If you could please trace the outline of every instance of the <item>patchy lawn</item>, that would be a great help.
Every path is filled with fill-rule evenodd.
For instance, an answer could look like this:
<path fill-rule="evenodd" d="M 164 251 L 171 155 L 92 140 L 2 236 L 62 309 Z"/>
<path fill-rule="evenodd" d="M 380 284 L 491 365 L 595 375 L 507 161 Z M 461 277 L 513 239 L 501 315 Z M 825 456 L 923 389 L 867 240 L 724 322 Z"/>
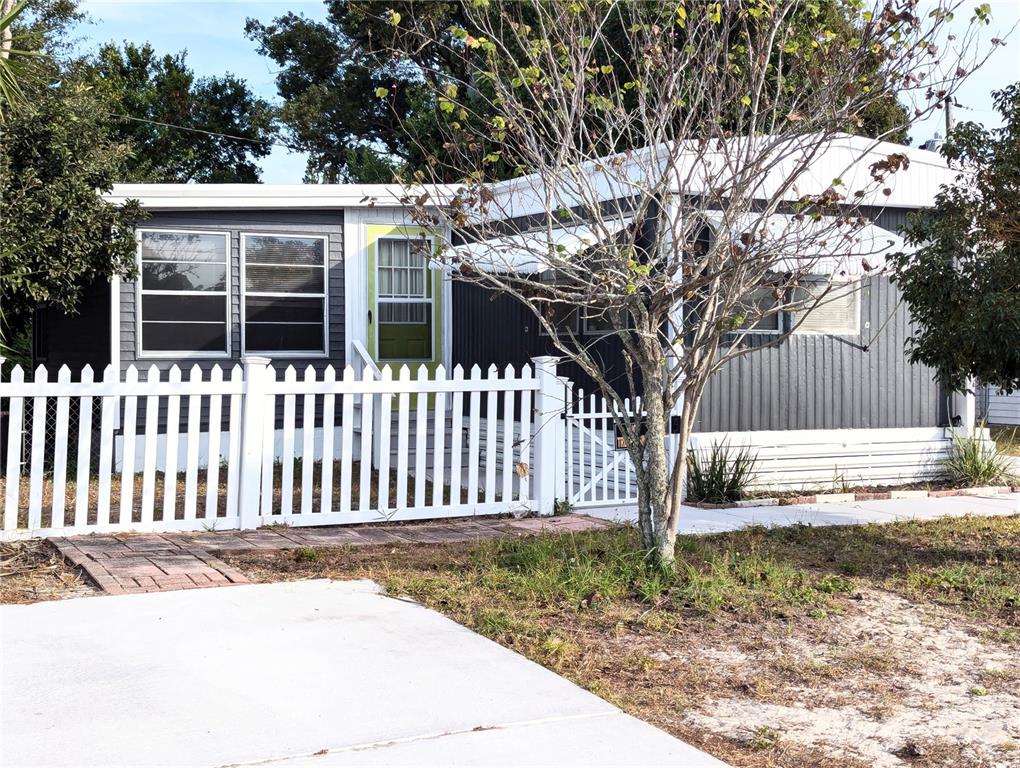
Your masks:
<path fill-rule="evenodd" d="M 19 603 L 29 603 L 41 601 L 95 595 L 100 592 L 80 569 L 70 565 L 51 545 L 41 539 L 13 542 L 0 542 L 0 604 Z"/>
<path fill-rule="evenodd" d="M 410 596 L 581 684 L 630 712 L 738 766 L 1020 766 L 1020 517 L 952 519 L 861 527 L 760 529 L 680 540 L 678 572 L 671 578 L 645 568 L 635 552 L 635 533 L 629 530 L 462 545 L 300 550 L 246 554 L 225 558 L 253 578 L 266 581 L 320 577 L 376 579 L 393 593 Z"/>

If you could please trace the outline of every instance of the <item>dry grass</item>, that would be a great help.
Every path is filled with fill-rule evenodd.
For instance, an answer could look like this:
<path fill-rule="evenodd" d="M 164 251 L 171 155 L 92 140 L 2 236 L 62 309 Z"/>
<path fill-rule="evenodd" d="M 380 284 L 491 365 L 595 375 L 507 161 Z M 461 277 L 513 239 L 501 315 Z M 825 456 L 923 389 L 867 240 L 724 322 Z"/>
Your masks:
<path fill-rule="evenodd" d="M 676 575 L 650 571 L 634 553 L 634 532 L 614 531 L 466 545 L 344 549 L 246 554 L 228 558 L 251 577 L 265 581 L 319 577 L 376 579 L 392 593 L 409 595 L 573 680 L 626 710 L 738 766 L 971 766 L 1020 764 L 1020 754 L 1005 736 L 986 736 L 987 725 L 1020 716 L 1015 684 L 1020 677 L 1020 517 L 961 519 L 862 527 L 762 529 L 680 540 Z"/>
<path fill-rule="evenodd" d="M 48 542 L 37 540 L 28 540 L 17 542 L 0 542 L 0 603 L 5 604 L 15 603 L 20 604 L 98 594 L 99 590 L 93 586 L 81 569 L 71 566 Z"/>
<path fill-rule="evenodd" d="M 223 465 L 218 471 L 215 510 L 207 507 L 208 474 L 205 469 L 199 470 L 195 479 L 196 517 L 208 520 L 210 527 L 214 527 L 213 517 L 226 517 L 228 468 Z M 393 469 L 390 473 L 387 505 L 389 509 L 414 506 L 415 477 L 408 477 L 404 501 L 398 504 L 397 472 Z M 121 502 L 125 487 L 118 472 L 110 479 L 110 523 L 127 522 L 121 520 Z M 131 522 L 140 522 L 142 517 L 143 474 L 130 475 L 130 494 Z M 42 527 L 50 527 L 52 522 L 53 484 L 52 472 L 43 477 L 41 492 L 42 508 Z M 165 473 L 157 471 L 153 476 L 154 497 L 153 520 L 164 520 L 163 511 L 167 486 Z M 68 526 L 74 522 L 77 487 L 76 479 L 70 476 L 65 483 L 64 504 L 64 521 Z M 184 520 L 186 474 L 182 472 L 175 477 L 173 506 L 175 519 Z M 294 511 L 300 510 L 303 499 L 303 465 L 298 458 L 294 463 L 293 478 L 291 484 Z M 30 496 L 30 483 L 28 477 L 21 477 L 19 489 L 19 527 L 28 527 L 28 508 Z M 88 523 L 94 524 L 97 518 L 99 479 L 92 475 L 88 485 Z M 274 465 L 273 510 L 279 514 L 283 495 L 283 466 L 278 462 Z M 342 462 L 335 461 L 330 487 L 332 491 L 332 510 L 340 509 Z M 313 509 L 319 509 L 322 499 L 322 464 L 318 461 L 313 465 L 312 498 Z M 359 508 L 361 492 L 361 477 L 360 462 L 354 461 L 351 470 L 351 497 L 354 508 Z M 379 471 L 373 468 L 370 477 L 369 496 L 370 508 L 378 509 L 379 489 Z M 433 483 L 426 479 L 424 485 L 427 503 L 432 504 Z M 442 503 L 450 503 L 451 492 L 448 486 L 443 486 Z M 6 479 L 0 477 L 0 498 L 4 498 Z M 467 502 L 467 488 L 461 488 L 461 502 Z M 499 500 L 503 497 L 498 492 L 495 497 Z"/>
<path fill-rule="evenodd" d="M 989 425 L 990 433 L 1000 452 L 1009 455 L 1016 456 L 1020 456 L 1020 427 L 1007 425 Z"/>

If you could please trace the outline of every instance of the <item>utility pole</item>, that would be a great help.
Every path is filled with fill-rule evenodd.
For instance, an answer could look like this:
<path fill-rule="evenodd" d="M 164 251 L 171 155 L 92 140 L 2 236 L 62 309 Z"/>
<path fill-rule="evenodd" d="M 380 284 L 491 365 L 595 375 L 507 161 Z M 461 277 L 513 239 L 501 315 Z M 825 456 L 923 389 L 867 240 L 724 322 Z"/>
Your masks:
<path fill-rule="evenodd" d="M 953 128 L 953 121 L 952 112 L 953 100 L 952 96 L 946 96 L 944 100 L 945 120 L 945 133 L 947 140 Z"/>

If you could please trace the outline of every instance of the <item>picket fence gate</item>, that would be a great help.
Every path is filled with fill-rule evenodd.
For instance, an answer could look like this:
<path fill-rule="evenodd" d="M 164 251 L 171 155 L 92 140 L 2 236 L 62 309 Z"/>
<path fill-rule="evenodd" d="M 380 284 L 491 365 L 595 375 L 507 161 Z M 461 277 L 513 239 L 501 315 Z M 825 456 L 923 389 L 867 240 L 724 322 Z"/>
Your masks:
<path fill-rule="evenodd" d="M 507 513 L 553 513 L 561 468 L 564 383 L 555 373 L 555 358 L 534 358 L 531 366 L 447 371 L 373 368 L 297 372 L 289 366 L 280 378 L 267 358 L 251 357 L 226 372 L 216 365 L 207 373 L 195 365 L 185 377 L 176 365 L 163 373 L 154 365 L 143 374 L 129 366 L 123 379 L 109 366 L 98 381 L 88 366 L 74 382 L 66 365 L 53 382 L 42 365 L 29 382 L 19 366 L 0 380 L 0 438 L 4 446 L 2 539 L 101 532 L 248 529 L 270 524 L 317 525 Z"/>
<path fill-rule="evenodd" d="M 602 396 L 579 389 L 575 392 L 571 382 L 565 381 L 565 399 L 563 448 L 565 461 L 565 486 L 558 496 L 567 499 L 573 508 L 580 508 L 636 505 L 638 500 L 636 476 L 629 451 L 617 449 L 615 419 L 616 409 L 611 401 Z M 638 416 L 645 415 L 639 397 L 632 402 L 629 398 L 624 401 L 624 408 L 628 413 Z"/>

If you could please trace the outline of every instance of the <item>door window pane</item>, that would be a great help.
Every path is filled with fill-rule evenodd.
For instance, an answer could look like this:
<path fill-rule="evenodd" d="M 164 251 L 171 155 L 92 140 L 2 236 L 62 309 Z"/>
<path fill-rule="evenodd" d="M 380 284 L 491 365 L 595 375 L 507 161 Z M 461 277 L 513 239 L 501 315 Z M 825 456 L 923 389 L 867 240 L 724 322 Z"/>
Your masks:
<path fill-rule="evenodd" d="M 420 241 L 404 239 L 382 239 L 377 241 L 378 259 L 377 267 L 378 281 L 377 291 L 380 298 L 427 298 L 429 285 L 428 274 L 427 243 Z"/>

